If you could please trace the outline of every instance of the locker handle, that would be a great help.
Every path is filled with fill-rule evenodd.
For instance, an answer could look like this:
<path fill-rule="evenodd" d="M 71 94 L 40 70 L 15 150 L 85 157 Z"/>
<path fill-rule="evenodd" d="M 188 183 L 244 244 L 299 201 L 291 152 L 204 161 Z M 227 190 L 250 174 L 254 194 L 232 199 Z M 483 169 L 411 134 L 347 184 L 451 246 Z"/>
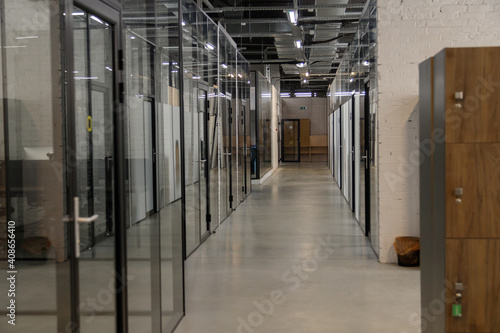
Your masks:
<path fill-rule="evenodd" d="M 455 188 L 455 192 L 454 190 L 455 196 L 455 200 L 457 204 L 462 202 L 463 190 L 463 188 Z"/>

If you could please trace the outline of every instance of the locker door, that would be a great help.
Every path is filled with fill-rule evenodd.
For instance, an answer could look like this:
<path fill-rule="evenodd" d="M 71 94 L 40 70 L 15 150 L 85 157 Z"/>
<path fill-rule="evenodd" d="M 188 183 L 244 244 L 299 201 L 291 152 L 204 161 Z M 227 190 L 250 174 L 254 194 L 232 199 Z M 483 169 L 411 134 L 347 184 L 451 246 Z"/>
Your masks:
<path fill-rule="evenodd" d="M 498 301 L 500 294 L 500 241 L 491 239 L 447 239 L 446 244 L 446 257 L 447 267 L 446 271 L 447 279 L 446 308 L 446 331 L 455 333 L 464 332 L 492 333 L 500 332 L 500 305 Z M 463 287 L 461 303 L 462 307 L 462 317 L 453 316 L 453 305 L 456 296 L 455 283 L 462 283 Z"/>
<path fill-rule="evenodd" d="M 498 220 L 500 213 L 500 144 L 448 144 L 446 151 L 446 163 L 448 168 L 446 184 L 447 193 L 446 208 L 447 223 L 446 228 L 447 237 L 458 238 L 469 238 L 474 237 L 483 238 L 500 238 L 500 224 Z M 461 191 L 460 202 L 457 202 L 456 191 Z"/>

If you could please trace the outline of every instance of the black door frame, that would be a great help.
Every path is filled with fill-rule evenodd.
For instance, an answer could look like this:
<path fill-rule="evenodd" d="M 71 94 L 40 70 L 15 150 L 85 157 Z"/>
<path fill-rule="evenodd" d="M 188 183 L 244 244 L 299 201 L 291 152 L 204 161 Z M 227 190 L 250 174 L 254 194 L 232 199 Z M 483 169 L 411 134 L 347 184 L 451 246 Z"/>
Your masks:
<path fill-rule="evenodd" d="M 355 136 L 355 124 L 356 120 L 355 113 L 355 97 L 353 94 L 351 101 L 351 110 L 350 114 L 351 122 L 351 157 L 352 155 L 351 162 L 352 177 L 351 190 L 351 209 L 353 213 L 355 211 L 356 197 L 356 188 L 355 183 L 357 171 L 355 166 L 356 160 L 356 148 L 355 141 L 356 143 Z"/>
<path fill-rule="evenodd" d="M 226 161 L 226 165 L 228 168 L 229 175 L 228 180 L 228 187 L 229 191 L 228 196 L 229 206 L 230 210 L 234 210 L 233 205 L 233 198 L 234 200 L 233 191 L 233 184 L 232 180 L 233 176 L 232 171 L 232 167 L 233 163 L 232 158 L 233 149 L 232 144 L 232 134 L 233 116 L 233 112 L 232 99 L 226 99 L 227 107 L 227 112 L 228 120 L 227 118 L 228 134 L 227 138 L 229 142 L 228 145 L 228 152 L 226 156 L 227 160 Z"/>
<path fill-rule="evenodd" d="M 365 91 L 364 102 L 364 120 L 365 126 L 364 130 L 365 162 L 365 236 L 371 238 L 371 197 L 370 193 L 371 185 L 370 173 L 371 161 L 371 141 L 370 129 L 371 125 L 370 108 L 370 83 L 371 82 L 367 81 L 364 86 Z"/>
<path fill-rule="evenodd" d="M 72 14 L 74 5 L 103 19 L 113 28 L 113 65 L 115 69 L 113 73 L 114 79 L 113 98 L 114 102 L 113 119 L 114 130 L 113 135 L 114 145 L 113 158 L 115 195 L 113 199 L 115 220 L 115 287 L 116 305 L 115 309 L 116 331 L 121 332 L 128 332 L 127 287 L 126 280 L 127 274 L 126 255 L 125 198 L 125 162 L 123 101 L 124 101 L 123 89 L 124 85 L 122 75 L 123 67 L 121 4 L 113 0 L 65 0 L 65 9 L 66 13 L 64 22 L 66 34 L 64 42 L 65 46 L 66 84 L 66 145 L 67 185 L 66 210 L 71 221 L 74 221 L 75 211 L 72 198 L 78 196 L 77 184 L 76 157 L 72 152 L 77 145 L 76 136 L 75 84 L 72 75 L 74 68 L 73 18 Z M 79 303 L 79 266 L 75 251 L 69 251 L 69 266 L 70 277 L 68 283 L 60 283 L 59 274 L 63 272 L 58 269 L 58 331 L 66 331 L 70 324 L 72 332 L 80 332 Z M 75 249 L 76 244 L 74 223 L 68 223 L 69 241 L 70 248 Z"/>
<path fill-rule="evenodd" d="M 282 136 L 281 141 L 282 161 L 283 162 L 299 162 L 301 161 L 301 157 L 300 136 L 300 119 L 282 119 L 281 126 L 281 134 Z M 284 134 L 285 136 L 284 125 L 285 127 L 284 123 L 287 121 L 297 122 L 298 134 L 297 142 L 298 154 L 298 159 L 289 161 L 285 159 Z"/>
<path fill-rule="evenodd" d="M 146 216 L 150 216 L 158 212 L 159 207 L 158 202 L 158 178 L 157 155 L 158 142 L 157 133 L 157 117 L 155 97 L 145 96 L 143 98 L 143 102 L 146 101 L 151 103 L 151 133 L 152 155 L 153 159 L 152 164 L 153 186 L 153 209 L 149 211 L 146 211 Z"/>
<path fill-rule="evenodd" d="M 251 170 L 248 170 L 248 166 L 247 162 L 249 158 L 248 155 L 248 151 L 251 149 L 248 147 L 247 136 L 247 130 L 246 113 L 247 111 L 245 103 L 242 103 L 242 113 L 241 111 L 243 126 L 243 135 L 244 139 L 243 146 L 243 155 L 244 177 L 244 187 L 243 192 L 247 197 L 248 193 L 248 181 L 249 179 L 248 174 Z"/>
<path fill-rule="evenodd" d="M 342 114 L 343 109 L 343 105 L 341 105 L 338 110 L 339 110 L 339 152 L 340 152 L 339 156 L 340 160 L 339 175 L 339 187 L 342 191 L 343 187 L 343 174 L 344 168 L 343 145 L 343 132 L 342 127 L 343 129 L 343 122 L 342 124 L 343 119 Z"/>
<path fill-rule="evenodd" d="M 331 141 L 330 143 L 333 148 L 332 151 L 332 155 L 331 159 L 332 163 L 332 174 L 335 179 L 336 175 L 336 164 L 335 145 L 335 133 L 336 135 L 335 126 L 335 111 L 333 111 L 331 115 L 332 115 L 331 124 L 328 125 L 331 126 L 331 133 L 332 133 L 331 137 Z"/>
<path fill-rule="evenodd" d="M 205 221 L 206 231 L 205 229 L 201 232 L 200 239 L 200 244 L 202 243 L 210 236 L 211 232 L 210 226 L 211 222 L 210 197 L 210 178 L 209 149 L 210 151 L 209 142 L 209 109 L 208 90 L 208 86 L 200 82 L 198 85 L 198 91 L 200 90 L 204 91 L 205 95 L 205 99 L 203 103 L 204 107 L 203 114 L 204 112 L 204 123 L 198 126 L 203 126 L 204 140 L 205 144 L 203 148 L 205 159 L 202 154 L 200 157 L 200 163 L 205 163 L 205 174 L 200 176 L 204 176 L 206 181 L 206 212 Z M 198 96 L 199 99 L 199 93 Z"/>

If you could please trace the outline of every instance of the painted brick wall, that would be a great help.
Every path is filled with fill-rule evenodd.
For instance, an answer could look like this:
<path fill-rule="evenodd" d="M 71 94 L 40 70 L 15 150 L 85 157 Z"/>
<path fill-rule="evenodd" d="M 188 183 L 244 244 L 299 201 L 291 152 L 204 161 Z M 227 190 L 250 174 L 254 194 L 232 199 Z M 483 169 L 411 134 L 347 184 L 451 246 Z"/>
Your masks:
<path fill-rule="evenodd" d="M 380 262 L 396 262 L 396 256 L 392 245 L 395 237 L 405 235 L 419 235 L 418 166 L 418 116 L 417 112 L 418 94 L 418 64 L 446 47 L 500 46 L 500 1 L 496 0 L 378 0 L 378 44 L 379 94 L 378 98 L 379 156 L 380 243 L 379 248 Z"/>

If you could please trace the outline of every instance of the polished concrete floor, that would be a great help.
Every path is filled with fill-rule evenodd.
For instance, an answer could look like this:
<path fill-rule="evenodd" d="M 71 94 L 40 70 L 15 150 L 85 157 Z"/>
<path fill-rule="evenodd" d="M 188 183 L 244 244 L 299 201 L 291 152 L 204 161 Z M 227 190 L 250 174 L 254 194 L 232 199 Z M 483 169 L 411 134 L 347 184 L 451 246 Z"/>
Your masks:
<path fill-rule="evenodd" d="M 186 283 L 186 314 L 175 333 L 289 332 L 419 333 L 419 268 L 403 268 L 396 265 L 380 264 L 324 163 L 286 164 L 277 170 L 273 176 L 262 185 L 253 186 L 253 193 L 185 263 Z"/>

